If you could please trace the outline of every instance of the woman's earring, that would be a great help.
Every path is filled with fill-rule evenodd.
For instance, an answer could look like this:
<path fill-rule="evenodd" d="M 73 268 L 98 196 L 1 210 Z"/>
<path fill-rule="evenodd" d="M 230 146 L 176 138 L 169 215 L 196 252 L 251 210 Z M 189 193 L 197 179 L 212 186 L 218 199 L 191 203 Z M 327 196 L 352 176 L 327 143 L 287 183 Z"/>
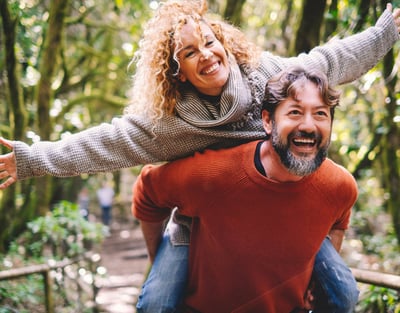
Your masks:
<path fill-rule="evenodd" d="M 183 74 L 179 73 L 178 75 L 178 79 L 182 82 L 186 82 L 186 78 Z"/>

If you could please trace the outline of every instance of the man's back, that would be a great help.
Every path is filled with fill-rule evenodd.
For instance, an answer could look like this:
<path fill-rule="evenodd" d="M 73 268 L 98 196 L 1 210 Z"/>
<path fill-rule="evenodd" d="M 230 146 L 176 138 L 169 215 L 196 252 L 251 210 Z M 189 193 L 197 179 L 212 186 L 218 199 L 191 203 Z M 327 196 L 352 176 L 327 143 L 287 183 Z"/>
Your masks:
<path fill-rule="evenodd" d="M 295 183 L 275 183 L 258 172 L 254 164 L 255 142 L 240 147 L 217 152 L 209 151 L 186 160 L 179 161 L 155 171 L 155 176 L 144 171 L 144 181 L 151 181 L 153 186 L 160 186 L 162 177 L 164 181 L 172 182 L 157 190 L 137 190 L 145 194 L 134 201 L 140 211 L 148 205 L 146 197 L 157 200 L 157 205 L 164 207 L 174 203 L 178 206 L 180 213 L 195 217 L 192 229 L 190 252 L 189 281 L 185 303 L 188 308 L 203 312 L 290 312 L 295 306 L 302 307 L 303 296 L 311 275 L 314 257 L 323 239 L 335 223 L 337 228 L 346 228 L 351 208 L 356 198 L 356 188 L 354 180 L 349 174 L 329 160 L 325 161 L 319 170 Z M 339 195 L 338 191 L 344 188 L 349 191 L 344 195 Z M 152 218 L 145 214 L 148 222 Z M 145 216 L 137 212 L 139 218 Z"/>

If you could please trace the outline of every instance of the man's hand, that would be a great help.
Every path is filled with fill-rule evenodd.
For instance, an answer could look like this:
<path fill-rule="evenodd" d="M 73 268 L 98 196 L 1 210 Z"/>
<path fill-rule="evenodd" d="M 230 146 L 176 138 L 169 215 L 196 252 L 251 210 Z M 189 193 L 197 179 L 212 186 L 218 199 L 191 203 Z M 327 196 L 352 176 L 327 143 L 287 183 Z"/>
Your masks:
<path fill-rule="evenodd" d="M 149 257 L 151 263 L 153 263 L 157 252 L 158 247 L 162 239 L 163 231 L 163 222 L 157 223 L 150 223 L 142 221 L 141 220 L 140 224 L 147 248 Z"/>
<path fill-rule="evenodd" d="M 0 185 L 0 189 L 4 189 L 8 187 L 17 181 L 16 161 L 14 152 L 13 151 L 9 153 L 4 155 L 0 155 L 0 179 L 2 182 Z M 5 139 L 1 137 L 0 138 L 0 144 L 10 149 L 12 151 L 14 147 L 11 141 Z"/>
<path fill-rule="evenodd" d="M 314 279 L 312 277 L 311 280 L 304 296 L 304 309 L 310 311 L 311 311 L 316 308 L 315 307 L 316 300 L 315 289 L 316 288 Z"/>

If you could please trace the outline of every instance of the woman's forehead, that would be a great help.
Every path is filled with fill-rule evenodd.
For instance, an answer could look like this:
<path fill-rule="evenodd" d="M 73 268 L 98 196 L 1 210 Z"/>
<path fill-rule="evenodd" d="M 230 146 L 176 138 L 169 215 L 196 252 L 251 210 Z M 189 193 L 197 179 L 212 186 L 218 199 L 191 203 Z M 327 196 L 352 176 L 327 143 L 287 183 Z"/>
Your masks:
<path fill-rule="evenodd" d="M 202 41 L 207 37 L 214 34 L 212 30 L 207 23 L 201 20 L 195 20 L 192 18 L 187 18 L 176 31 L 174 36 L 175 44 L 180 43 L 185 44 L 185 42 L 197 41 L 201 40 Z"/>

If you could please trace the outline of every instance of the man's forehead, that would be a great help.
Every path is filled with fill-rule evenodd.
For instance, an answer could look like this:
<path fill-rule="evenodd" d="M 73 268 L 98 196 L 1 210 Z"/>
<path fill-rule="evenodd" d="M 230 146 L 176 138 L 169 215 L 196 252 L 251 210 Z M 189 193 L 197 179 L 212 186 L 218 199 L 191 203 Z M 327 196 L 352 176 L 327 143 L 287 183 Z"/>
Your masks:
<path fill-rule="evenodd" d="M 310 81 L 307 81 L 299 85 L 293 87 L 288 94 L 288 97 L 280 104 L 286 104 L 286 106 L 294 106 L 298 107 L 307 106 L 311 106 L 319 108 L 325 108 L 329 109 L 330 107 L 324 100 L 322 95 L 321 90 L 316 84 Z"/>

